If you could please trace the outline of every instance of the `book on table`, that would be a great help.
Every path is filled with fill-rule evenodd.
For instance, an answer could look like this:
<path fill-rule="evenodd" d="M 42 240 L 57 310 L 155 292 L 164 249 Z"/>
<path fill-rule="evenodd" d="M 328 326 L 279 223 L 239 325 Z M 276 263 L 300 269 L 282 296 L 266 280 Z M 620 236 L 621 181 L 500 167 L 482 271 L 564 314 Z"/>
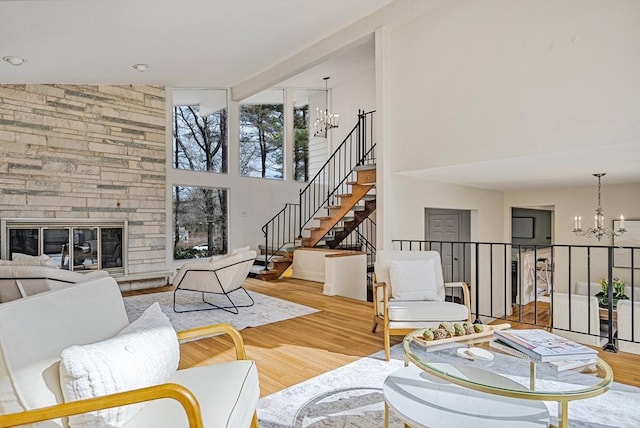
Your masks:
<path fill-rule="evenodd" d="M 494 331 L 495 337 L 504 343 L 526 354 L 534 360 L 543 362 L 567 360 L 593 360 L 597 358 L 597 351 L 588 347 L 541 329 L 523 329 L 519 330 L 512 329 L 508 330 L 498 330 Z"/>
<path fill-rule="evenodd" d="M 597 360 L 594 357 L 593 359 L 571 360 L 552 361 L 548 363 L 559 372 L 575 369 L 582 368 L 595 365 Z"/>
<path fill-rule="evenodd" d="M 591 359 L 565 360 L 549 361 L 548 364 L 559 372 L 594 365 L 596 362 L 596 358 Z M 497 349 L 504 353 L 523 359 L 534 361 L 536 360 L 527 354 L 499 340 L 494 340 L 489 343 L 490 347 Z"/>

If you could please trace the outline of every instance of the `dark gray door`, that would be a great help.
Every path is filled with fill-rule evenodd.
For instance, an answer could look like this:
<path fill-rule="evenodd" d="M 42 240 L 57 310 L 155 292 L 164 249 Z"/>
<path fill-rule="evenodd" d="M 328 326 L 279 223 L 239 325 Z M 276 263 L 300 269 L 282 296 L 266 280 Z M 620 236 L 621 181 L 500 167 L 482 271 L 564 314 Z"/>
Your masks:
<path fill-rule="evenodd" d="M 469 242 L 470 228 L 470 215 L 469 211 L 459 210 L 454 210 L 432 209 L 426 208 L 426 220 L 425 231 L 426 239 L 430 241 L 441 241 L 441 243 L 433 243 L 432 249 L 439 251 L 441 255 L 443 267 L 443 274 L 445 282 L 465 281 L 465 270 L 470 264 L 470 260 L 465 256 L 468 251 L 468 247 L 459 242 Z"/>

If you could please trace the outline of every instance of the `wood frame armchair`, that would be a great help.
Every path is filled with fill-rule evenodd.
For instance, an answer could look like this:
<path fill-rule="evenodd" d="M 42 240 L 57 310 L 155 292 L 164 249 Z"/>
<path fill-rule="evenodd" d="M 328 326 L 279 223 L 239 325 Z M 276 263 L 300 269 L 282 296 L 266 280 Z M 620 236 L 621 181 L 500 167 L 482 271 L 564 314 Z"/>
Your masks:
<path fill-rule="evenodd" d="M 112 278 L 108 277 L 77 286 L 78 292 L 74 294 L 72 288 L 50 292 L 0 305 L 0 364 L 9 368 L 9 380 L 16 388 L 14 392 L 18 401 L 23 403 L 25 410 L 0 415 L 0 427 L 9 427 L 51 420 L 52 424 L 47 426 L 60 426 L 60 418 L 98 410 L 145 402 L 145 406 L 125 427 L 157 426 L 157 418 L 166 415 L 171 426 L 187 426 L 193 428 L 200 428 L 213 425 L 232 427 L 241 426 L 258 428 L 258 421 L 255 409 L 259 395 L 257 372 L 254 362 L 247 360 L 244 342 L 239 332 L 229 324 L 218 324 L 177 332 L 178 342 L 191 341 L 214 336 L 227 335 L 232 340 L 236 355 L 236 361 L 191 369 L 178 370 L 166 383 L 73 402 L 61 402 L 55 393 L 59 380 L 52 378 L 49 368 L 57 365 L 56 361 L 62 349 L 72 344 L 91 343 L 100 336 L 108 336 L 121 326 L 102 326 L 103 322 L 118 324 L 118 315 L 112 317 L 111 312 L 123 312 L 125 319 L 120 323 L 128 323 L 118 286 Z M 89 307 L 70 312 L 73 319 L 79 315 L 94 312 L 95 318 L 83 320 L 85 325 L 77 328 L 78 332 L 69 332 L 69 327 L 79 320 L 65 320 L 66 314 L 60 315 L 61 321 L 53 321 L 51 330 L 65 329 L 53 345 L 48 344 L 37 350 L 38 346 L 31 346 L 37 354 L 31 379 L 41 379 L 42 385 L 19 384 L 25 378 L 21 374 L 11 375 L 11 369 L 25 370 L 12 360 L 21 355 L 15 352 L 3 358 L 2 346 L 11 345 L 13 339 L 2 340 L 15 333 L 6 331 L 9 323 L 23 324 L 28 317 L 39 317 L 47 321 L 64 302 L 71 304 L 85 303 Z M 42 333 L 32 332 L 34 323 L 27 323 L 15 340 L 29 340 L 48 333 L 48 327 Z M 223 414 L 228 426 L 208 420 L 212 414 Z M 227 409 L 220 399 L 220 391 L 228 391 L 231 406 Z M 30 394 L 39 395 L 38 390 L 45 391 L 44 397 L 24 397 Z M 33 406 L 38 401 L 43 402 L 53 402 L 53 405 Z M 171 401 L 161 399 L 170 399 L 179 403 L 170 407 Z M 33 312 L 36 307 L 42 307 L 41 313 Z M 0 372 L 0 382 L 7 382 L 2 376 Z M 218 382 L 216 386 L 209 384 L 212 380 Z M 152 423 L 146 419 L 147 414 L 151 416 Z M 88 304 L 87 299 L 93 300 L 94 304 Z M 184 424 L 175 424 L 176 419 Z"/>
<path fill-rule="evenodd" d="M 378 325 L 383 328 L 385 355 L 386 360 L 390 360 L 390 335 L 405 335 L 416 329 L 435 326 L 444 321 L 471 321 L 470 293 L 467 284 L 463 282 L 445 283 L 443 278 L 440 254 L 435 251 L 413 251 L 379 250 L 376 255 L 373 292 L 373 311 L 374 309 L 372 332 L 376 332 Z M 401 300 L 394 297 L 389 271 L 390 265 L 393 260 L 434 260 L 436 282 L 441 288 L 441 295 L 444 300 L 445 289 L 462 289 L 462 304 L 447 301 L 407 300 Z"/>

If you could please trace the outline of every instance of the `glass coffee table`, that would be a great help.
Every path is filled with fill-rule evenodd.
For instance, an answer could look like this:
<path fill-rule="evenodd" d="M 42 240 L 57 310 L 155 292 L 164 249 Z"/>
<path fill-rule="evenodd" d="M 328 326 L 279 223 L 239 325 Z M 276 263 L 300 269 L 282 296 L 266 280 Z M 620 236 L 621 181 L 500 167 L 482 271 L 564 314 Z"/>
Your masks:
<path fill-rule="evenodd" d="M 466 423 L 471 419 L 474 427 L 487 426 L 545 426 L 549 424 L 549 415 L 543 401 L 558 401 L 558 428 L 568 427 L 568 401 L 584 399 L 599 395 L 607 391 L 612 383 L 613 375 L 611 367 L 598 357 L 595 366 L 567 371 L 559 371 L 547 363 L 538 363 L 511 355 L 489 346 L 492 336 L 462 340 L 442 349 L 425 346 L 421 338 L 423 330 L 416 330 L 405 337 L 403 344 L 406 362 L 412 362 L 416 367 L 404 367 L 388 377 L 383 388 L 387 406 L 393 409 L 404 422 L 414 426 L 438 426 L 436 421 L 440 416 L 450 424 L 455 422 Z M 458 348 L 481 348 L 478 353 L 493 359 L 485 360 L 478 358 L 471 360 L 458 354 Z"/>

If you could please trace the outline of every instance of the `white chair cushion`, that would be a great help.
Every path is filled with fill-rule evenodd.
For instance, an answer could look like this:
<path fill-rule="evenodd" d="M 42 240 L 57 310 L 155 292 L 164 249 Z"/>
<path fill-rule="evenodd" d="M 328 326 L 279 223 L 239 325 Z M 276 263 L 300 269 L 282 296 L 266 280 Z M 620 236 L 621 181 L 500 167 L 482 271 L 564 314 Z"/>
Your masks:
<path fill-rule="evenodd" d="M 468 316 L 467 306 L 451 302 L 429 301 L 402 301 L 394 300 L 389 302 L 389 320 L 394 322 L 399 321 L 408 321 L 412 322 L 416 321 L 456 321 L 467 320 Z"/>
<path fill-rule="evenodd" d="M 396 260 L 433 260 L 436 268 L 436 283 L 443 285 L 444 281 L 442 273 L 440 253 L 433 251 L 412 251 L 390 250 L 378 250 L 376 253 L 376 260 L 374 264 L 376 279 L 377 282 L 383 282 L 387 284 L 390 296 L 393 295 L 392 285 L 390 280 L 389 271 L 391 261 Z M 446 299 L 444 286 L 441 285 L 439 293 L 442 300 Z M 381 300 L 383 296 L 379 295 L 377 299 Z"/>
<path fill-rule="evenodd" d="M 177 370 L 180 352 L 176 332 L 156 301 L 139 318 L 119 332 L 115 337 L 87 345 L 75 345 L 61 351 L 60 376 L 62 392 L 66 402 L 91 398 L 163 383 Z M 142 403 L 73 416 L 69 418 L 69 427 L 105 426 L 114 427 L 122 427 L 141 409 Z"/>
<path fill-rule="evenodd" d="M 204 427 L 229 428 L 250 427 L 252 414 L 245 409 L 255 409 L 259 398 L 259 387 L 257 370 L 254 361 L 242 360 L 202 367 L 198 367 L 177 371 L 168 381 L 183 385 L 195 394 L 201 406 Z M 180 428 L 188 426 L 186 415 L 183 408 L 175 400 L 164 399 L 148 402 L 142 410 L 127 424 L 127 428 L 169 427 Z"/>
<path fill-rule="evenodd" d="M 389 272 L 393 299 L 403 300 L 407 301 L 418 300 L 442 301 L 435 278 L 435 267 L 434 260 L 393 260 L 388 264 L 390 265 Z"/>
<path fill-rule="evenodd" d="M 58 363 L 62 350 L 74 344 L 95 342 L 112 337 L 129 324 L 120 291 L 114 279 L 108 276 L 79 284 L 63 290 L 46 292 L 0 305 L 0 358 L 4 357 L 6 371 L 0 370 L 1 399 L 9 406 L 19 403 L 23 408 L 28 409 L 50 406 L 64 401 L 61 393 Z M 99 302 L 99 304 L 87 304 L 87 302 Z M 43 318 L 49 322 L 43 323 Z"/>
<path fill-rule="evenodd" d="M 598 301 L 596 297 L 577 294 L 569 295 L 564 293 L 554 292 L 553 297 L 553 327 L 560 329 L 570 330 L 574 332 L 596 335 L 600 333 L 600 322 Z M 571 306 L 571 312 L 568 311 Z"/>

